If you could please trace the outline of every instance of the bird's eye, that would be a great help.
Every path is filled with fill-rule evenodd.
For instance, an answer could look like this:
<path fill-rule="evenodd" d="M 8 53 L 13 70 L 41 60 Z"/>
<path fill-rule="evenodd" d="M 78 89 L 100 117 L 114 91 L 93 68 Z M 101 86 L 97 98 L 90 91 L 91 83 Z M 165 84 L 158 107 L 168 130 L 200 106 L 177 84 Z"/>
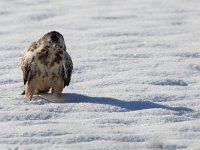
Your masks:
<path fill-rule="evenodd" d="M 52 42 L 50 38 L 47 38 L 46 40 L 48 44 L 51 44 Z"/>

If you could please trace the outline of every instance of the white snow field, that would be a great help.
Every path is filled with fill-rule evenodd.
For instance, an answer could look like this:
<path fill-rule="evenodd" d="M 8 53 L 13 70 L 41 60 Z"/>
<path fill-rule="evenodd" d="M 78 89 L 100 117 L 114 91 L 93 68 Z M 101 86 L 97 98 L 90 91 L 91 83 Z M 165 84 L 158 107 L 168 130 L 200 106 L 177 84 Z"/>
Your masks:
<path fill-rule="evenodd" d="M 19 150 L 39 149 L 99 150 L 160 150 L 200 150 L 200 0 L 194 0 L 77 0 L 0 0 L 0 121 L 0 149 Z M 50 102 L 53 98 L 51 94 L 35 97 L 30 103 L 24 96 L 19 94 L 23 91 L 22 73 L 20 66 L 20 59 L 22 54 L 32 42 L 36 40 L 46 33 L 55 30 L 63 34 L 67 45 L 67 50 L 72 57 L 74 64 L 72 79 L 70 86 L 65 88 L 61 98 L 56 102 Z"/>

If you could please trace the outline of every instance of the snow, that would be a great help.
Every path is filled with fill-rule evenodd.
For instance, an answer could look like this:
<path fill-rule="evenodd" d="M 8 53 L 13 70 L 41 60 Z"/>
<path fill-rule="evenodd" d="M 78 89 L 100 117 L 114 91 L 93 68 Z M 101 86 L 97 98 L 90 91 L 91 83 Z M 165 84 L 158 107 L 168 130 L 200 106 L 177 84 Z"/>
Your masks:
<path fill-rule="evenodd" d="M 32 1 L 18 0 L 0 0 L 0 97 L 1 101 L 0 110 L 0 149 L 39 149 L 104 150 L 161 149 L 171 150 L 180 149 L 196 150 L 200 148 L 200 61 L 200 39 L 200 8 L 200 0 L 170 0 L 166 1 L 156 0 L 85 0 L 56 0 L 36 0 Z M 56 99 L 50 94 L 35 96 L 32 102 L 28 102 L 20 93 L 23 91 L 22 72 L 20 68 L 20 58 L 31 42 L 36 40 L 44 34 L 53 30 L 58 31 L 64 35 L 68 51 L 74 61 L 74 69 L 70 86 L 65 88 L 60 99 Z"/>

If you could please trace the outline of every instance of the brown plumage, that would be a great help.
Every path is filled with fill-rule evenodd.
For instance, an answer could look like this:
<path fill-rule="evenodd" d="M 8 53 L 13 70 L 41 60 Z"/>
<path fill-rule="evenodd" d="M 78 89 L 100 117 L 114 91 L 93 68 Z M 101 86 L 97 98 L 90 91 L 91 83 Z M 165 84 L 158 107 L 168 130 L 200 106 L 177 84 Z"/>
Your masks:
<path fill-rule="evenodd" d="M 63 89 L 64 87 L 69 85 L 73 68 L 73 63 L 71 58 L 69 54 L 67 53 L 64 39 L 62 35 L 58 32 L 54 31 L 51 31 L 43 36 L 42 38 L 37 41 L 32 43 L 28 49 L 23 55 L 21 61 L 21 68 L 23 72 L 24 90 L 25 91 L 21 94 L 25 94 L 28 99 L 31 100 L 34 94 L 43 93 L 48 92 L 51 88 L 52 94 L 53 92 L 55 96 L 60 97 Z"/>

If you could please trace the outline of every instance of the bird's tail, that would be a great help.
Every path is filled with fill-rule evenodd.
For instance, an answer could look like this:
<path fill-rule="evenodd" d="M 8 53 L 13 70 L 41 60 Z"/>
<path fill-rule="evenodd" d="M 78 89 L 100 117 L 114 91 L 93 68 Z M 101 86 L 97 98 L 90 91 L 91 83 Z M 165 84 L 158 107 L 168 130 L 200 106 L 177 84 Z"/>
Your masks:
<path fill-rule="evenodd" d="M 21 95 L 25 95 L 25 89 L 21 94 Z"/>

